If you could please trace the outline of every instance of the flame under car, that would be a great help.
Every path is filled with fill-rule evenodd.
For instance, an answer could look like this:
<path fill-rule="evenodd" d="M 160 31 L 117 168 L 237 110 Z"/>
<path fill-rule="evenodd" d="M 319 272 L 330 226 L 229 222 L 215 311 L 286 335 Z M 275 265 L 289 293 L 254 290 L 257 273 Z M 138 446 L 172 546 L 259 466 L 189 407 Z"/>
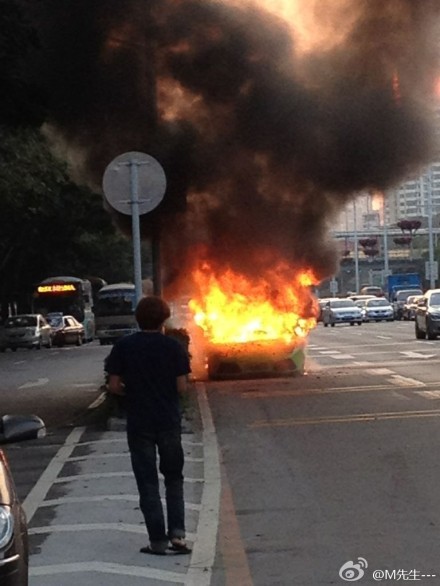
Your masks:
<path fill-rule="evenodd" d="M 246 342 L 215 344 L 211 344 L 207 353 L 207 367 L 209 379 L 214 380 L 249 378 L 278 377 L 304 374 L 305 346 L 304 342 L 287 343 L 279 340 L 262 340 Z"/>

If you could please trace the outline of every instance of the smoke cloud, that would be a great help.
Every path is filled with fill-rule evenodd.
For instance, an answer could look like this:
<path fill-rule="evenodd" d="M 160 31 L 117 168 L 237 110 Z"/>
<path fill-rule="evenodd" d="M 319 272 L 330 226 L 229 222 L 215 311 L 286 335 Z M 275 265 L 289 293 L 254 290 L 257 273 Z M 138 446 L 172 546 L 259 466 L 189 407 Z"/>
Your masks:
<path fill-rule="evenodd" d="M 298 0 L 294 2 L 225 2 L 202 0 L 41 0 L 28 8 L 41 34 L 43 45 L 41 64 L 36 70 L 50 98 L 46 130 L 69 159 L 75 178 L 99 190 L 105 168 L 115 156 L 134 149 L 157 157 L 167 173 L 168 188 L 161 206 L 141 219 L 144 238 L 159 228 L 168 280 L 184 279 L 194 260 L 195 248 L 220 270 L 227 266 L 246 275 L 261 274 L 282 259 L 294 269 L 309 266 L 321 280 L 334 272 L 338 259 L 327 232 L 337 212 L 362 190 L 385 190 L 437 156 L 434 126 L 435 86 L 439 73 L 439 3 L 434 0 L 355 0 Z M 127 218 L 118 217 L 121 228 L 128 229 Z"/>

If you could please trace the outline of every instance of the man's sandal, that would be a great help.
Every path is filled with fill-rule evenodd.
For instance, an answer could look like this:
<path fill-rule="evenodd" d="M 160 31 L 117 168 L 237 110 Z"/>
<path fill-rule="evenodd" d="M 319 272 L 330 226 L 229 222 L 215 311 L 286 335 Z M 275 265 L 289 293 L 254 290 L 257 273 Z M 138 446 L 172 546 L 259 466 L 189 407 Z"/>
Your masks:
<path fill-rule="evenodd" d="M 157 549 L 150 546 L 146 546 L 141 548 L 140 549 L 141 554 L 142 553 L 154 555 L 163 556 L 167 555 L 166 550 L 162 548 L 157 548 Z"/>
<path fill-rule="evenodd" d="M 184 554 L 188 554 L 192 553 L 192 551 L 187 545 L 184 539 L 179 537 L 175 537 L 170 539 L 171 544 L 169 548 L 169 549 L 175 553 Z"/>

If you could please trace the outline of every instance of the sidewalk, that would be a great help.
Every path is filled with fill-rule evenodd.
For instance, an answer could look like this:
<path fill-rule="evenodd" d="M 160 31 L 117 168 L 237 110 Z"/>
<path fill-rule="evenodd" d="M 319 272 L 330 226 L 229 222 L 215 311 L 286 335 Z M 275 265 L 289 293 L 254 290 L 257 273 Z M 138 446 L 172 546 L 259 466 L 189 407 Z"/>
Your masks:
<path fill-rule="evenodd" d="M 209 584 L 215 552 L 220 480 L 216 442 L 210 430 L 210 415 L 203 386 L 198 394 L 204 429 L 182 434 L 185 457 L 185 496 L 187 541 L 194 548 L 191 555 L 152 556 L 138 552 L 141 547 L 149 543 L 138 501 L 138 495 L 133 475 L 124 431 L 89 431 L 85 428 L 74 428 L 65 443 L 48 467 L 24 503 L 29 525 L 30 553 L 30 586 L 122 586 L 166 586 L 170 584 L 183 584 L 187 586 L 201 586 Z M 164 494 L 162 480 L 160 493 Z"/>

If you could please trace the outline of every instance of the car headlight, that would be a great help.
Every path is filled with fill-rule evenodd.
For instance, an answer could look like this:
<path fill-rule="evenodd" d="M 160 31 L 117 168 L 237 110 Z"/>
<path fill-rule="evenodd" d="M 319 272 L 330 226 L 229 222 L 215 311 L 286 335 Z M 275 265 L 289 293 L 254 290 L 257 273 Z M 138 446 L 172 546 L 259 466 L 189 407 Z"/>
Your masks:
<path fill-rule="evenodd" d="M 14 519 L 10 507 L 6 506 L 0 506 L 0 550 L 5 548 L 9 544 L 12 539 L 14 532 Z"/>

